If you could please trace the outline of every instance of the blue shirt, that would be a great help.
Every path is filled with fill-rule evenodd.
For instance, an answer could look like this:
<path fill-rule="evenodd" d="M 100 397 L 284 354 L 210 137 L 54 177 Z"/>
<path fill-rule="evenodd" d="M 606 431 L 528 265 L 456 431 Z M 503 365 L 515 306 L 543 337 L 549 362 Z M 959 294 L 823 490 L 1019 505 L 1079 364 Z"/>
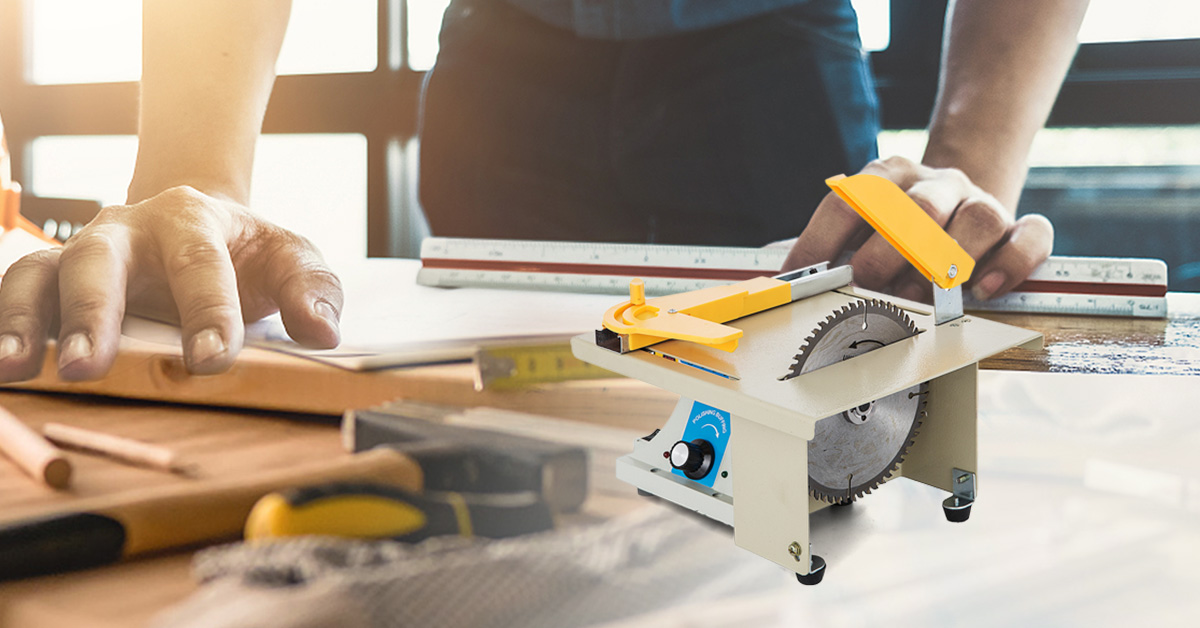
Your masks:
<path fill-rule="evenodd" d="M 707 28 L 737 21 L 784 8 L 803 4 L 809 0 L 507 0 L 512 4 L 552 25 L 573 31 L 581 37 L 615 40 L 642 39 Z"/>

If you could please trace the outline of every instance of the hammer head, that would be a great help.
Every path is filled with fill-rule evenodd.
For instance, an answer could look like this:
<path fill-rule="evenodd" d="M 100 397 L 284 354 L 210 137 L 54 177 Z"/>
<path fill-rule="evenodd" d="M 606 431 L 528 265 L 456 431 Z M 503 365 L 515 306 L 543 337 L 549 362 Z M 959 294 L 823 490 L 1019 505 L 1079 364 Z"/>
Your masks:
<path fill-rule="evenodd" d="M 439 422 L 458 410 L 442 406 L 406 403 L 372 409 L 346 412 L 343 422 L 343 434 L 347 447 L 356 452 L 383 446 L 394 449 L 414 459 L 424 472 L 424 490 L 472 493 L 536 493 L 557 513 L 577 510 L 587 496 L 587 452 L 581 447 L 565 445 L 497 431 L 448 425 Z"/>

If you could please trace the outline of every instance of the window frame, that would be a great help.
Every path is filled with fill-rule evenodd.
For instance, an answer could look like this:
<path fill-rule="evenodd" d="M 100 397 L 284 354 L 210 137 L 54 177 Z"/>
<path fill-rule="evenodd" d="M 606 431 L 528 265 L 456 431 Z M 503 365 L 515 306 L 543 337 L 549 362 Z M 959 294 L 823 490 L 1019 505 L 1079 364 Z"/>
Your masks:
<path fill-rule="evenodd" d="M 1175 40 L 1090 43 L 1081 45 L 1048 121 L 1048 126 L 1083 126 L 1176 125 L 1200 123 L 1200 108 L 1193 105 L 1200 100 L 1200 38 Z M 886 50 L 870 53 L 881 105 L 883 128 L 888 129 L 926 128 L 930 117 L 936 94 L 947 0 L 925 0 L 921 2 L 899 2 L 892 0 L 890 45 Z"/>
<path fill-rule="evenodd" d="M 359 133 L 367 138 L 367 256 L 391 256 L 400 252 L 411 196 L 395 189 L 404 180 L 391 174 L 404 165 L 397 162 L 395 146 L 406 146 L 417 133 L 420 92 L 425 73 L 407 68 L 407 1 L 377 0 L 378 19 L 377 66 L 372 72 L 279 76 L 263 123 L 263 133 Z M 1167 125 L 1200 123 L 1200 85 L 1200 39 L 1083 44 L 1077 56 L 1048 123 L 1053 126 Z M 136 135 L 137 82 L 52 85 L 32 85 L 26 78 L 26 0 L 0 1 L 0 109 L 5 119 L 15 178 L 29 180 L 28 148 L 34 138 L 46 135 Z M 925 128 L 936 96 L 946 1 L 901 2 L 891 1 L 891 36 L 889 48 L 872 54 L 885 129 Z"/>

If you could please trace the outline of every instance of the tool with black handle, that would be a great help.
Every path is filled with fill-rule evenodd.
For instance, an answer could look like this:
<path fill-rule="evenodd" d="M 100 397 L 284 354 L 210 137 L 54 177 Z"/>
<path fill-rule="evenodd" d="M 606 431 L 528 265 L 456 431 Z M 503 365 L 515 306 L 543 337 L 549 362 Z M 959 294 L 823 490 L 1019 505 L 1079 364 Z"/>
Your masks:
<path fill-rule="evenodd" d="M 420 492 L 431 491 L 493 494 L 498 501 L 511 494 L 533 494 L 552 513 L 577 509 L 587 495 L 587 456 L 584 449 L 491 431 L 433 424 L 419 417 L 392 415 L 381 421 L 371 421 L 371 412 L 364 412 L 364 429 L 354 430 L 361 417 L 351 411 L 346 418 L 346 431 L 358 433 L 352 447 L 357 453 L 353 456 L 247 477 L 199 481 L 182 481 L 166 486 L 66 503 L 62 512 L 0 525 L 0 581 L 102 566 L 144 553 L 239 539 L 254 504 L 266 494 L 294 487 L 317 486 L 338 481 L 370 481 Z M 474 522 L 483 522 L 482 510 L 469 510 Z M 429 513 L 442 513 L 446 510 L 432 507 Z"/>
<path fill-rule="evenodd" d="M 389 538 L 406 542 L 417 542 L 433 536 L 453 535 L 467 537 L 503 538 L 553 529 L 554 521 L 548 505 L 533 492 L 502 494 L 468 494 L 452 492 L 435 492 L 417 493 L 397 487 L 373 483 L 339 482 L 272 493 L 259 500 L 248 518 L 244 535 L 247 540 L 260 540 L 307 535 L 339 536 L 349 538 Z"/>

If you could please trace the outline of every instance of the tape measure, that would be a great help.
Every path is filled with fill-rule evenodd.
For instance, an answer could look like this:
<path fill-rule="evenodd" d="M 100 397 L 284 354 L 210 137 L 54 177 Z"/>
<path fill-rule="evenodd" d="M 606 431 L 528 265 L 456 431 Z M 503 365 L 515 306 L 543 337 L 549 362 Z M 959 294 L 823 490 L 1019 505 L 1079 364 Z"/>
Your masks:
<path fill-rule="evenodd" d="M 597 379 L 618 377 L 611 372 L 576 358 L 570 350 L 569 337 L 533 344 L 494 345 L 481 347 L 474 358 L 477 368 L 476 390 L 509 390 L 544 383 L 586 379 Z"/>
<path fill-rule="evenodd" d="M 423 242 L 418 283 L 429 286 L 452 287 L 502 288 L 625 295 L 632 278 L 644 279 L 647 295 L 656 296 L 694 290 L 778 273 L 789 251 L 782 248 L 756 248 L 441 238 L 428 238 Z M 1167 267 L 1162 260 L 1144 259 L 1057 256 L 1046 261 L 1024 282 L 1004 298 L 979 302 L 965 295 L 964 306 L 970 310 L 1136 317 L 1166 317 Z"/>

